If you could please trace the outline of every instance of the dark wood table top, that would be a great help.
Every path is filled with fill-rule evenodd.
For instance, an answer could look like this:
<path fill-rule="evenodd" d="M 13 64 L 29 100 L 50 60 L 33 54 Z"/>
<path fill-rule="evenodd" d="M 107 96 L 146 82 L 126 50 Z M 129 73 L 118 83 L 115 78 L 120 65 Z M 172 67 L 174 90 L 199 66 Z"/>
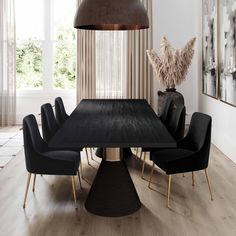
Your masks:
<path fill-rule="evenodd" d="M 171 147 L 176 147 L 176 143 L 148 103 L 144 100 L 136 100 L 131 99 L 127 100 L 119 99 L 86 99 L 81 101 L 77 107 L 51 140 L 49 144 L 50 147 L 58 148 L 99 147 L 119 147 L 123 148 L 128 147 L 156 147 L 160 148 Z"/>

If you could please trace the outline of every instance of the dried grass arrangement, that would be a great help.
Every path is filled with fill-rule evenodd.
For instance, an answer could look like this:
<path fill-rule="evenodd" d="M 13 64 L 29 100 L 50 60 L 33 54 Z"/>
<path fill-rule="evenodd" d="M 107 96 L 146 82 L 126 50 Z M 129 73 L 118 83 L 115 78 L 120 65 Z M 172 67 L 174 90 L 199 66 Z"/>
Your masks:
<path fill-rule="evenodd" d="M 150 62 L 152 65 L 153 69 L 159 80 L 161 84 L 170 89 L 175 89 L 175 85 L 180 85 L 185 79 L 194 54 L 194 46 L 196 38 L 191 39 L 184 48 L 174 50 L 171 46 L 166 37 L 163 37 L 161 45 L 161 49 L 160 56 L 153 50 L 147 50 L 147 54 Z"/>

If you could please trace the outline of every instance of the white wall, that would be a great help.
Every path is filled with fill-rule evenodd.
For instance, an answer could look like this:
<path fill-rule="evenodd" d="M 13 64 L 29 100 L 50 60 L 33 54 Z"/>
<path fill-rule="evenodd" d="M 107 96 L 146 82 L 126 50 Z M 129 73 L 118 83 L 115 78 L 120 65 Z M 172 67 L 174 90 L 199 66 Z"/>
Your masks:
<path fill-rule="evenodd" d="M 236 108 L 228 105 L 224 103 L 209 97 L 205 95 L 200 94 L 199 101 L 199 110 L 212 116 L 213 122 L 212 137 L 212 141 L 216 146 L 236 163 Z"/>
<path fill-rule="evenodd" d="M 153 36 L 154 48 L 158 53 L 160 50 L 160 43 L 163 36 L 166 36 L 174 48 L 182 48 L 191 38 L 195 37 L 199 40 L 197 33 L 196 21 L 198 12 L 196 8 L 196 5 L 199 0 L 153 0 Z M 177 90 L 182 93 L 185 99 L 185 103 L 187 111 L 187 113 L 191 114 L 198 109 L 198 76 L 197 72 L 198 68 L 197 64 L 198 64 L 197 56 L 199 55 L 195 54 L 194 58 L 185 82 L 181 86 L 177 87 Z M 156 109 L 157 105 L 157 91 L 166 89 L 160 86 L 154 74 L 153 104 Z"/>

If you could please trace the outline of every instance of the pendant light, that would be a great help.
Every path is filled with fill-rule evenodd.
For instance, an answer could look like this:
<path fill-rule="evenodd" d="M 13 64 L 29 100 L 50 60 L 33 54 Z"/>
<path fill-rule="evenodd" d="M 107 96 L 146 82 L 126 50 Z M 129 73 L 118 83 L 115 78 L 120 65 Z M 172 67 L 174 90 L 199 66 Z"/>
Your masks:
<path fill-rule="evenodd" d="M 149 28 L 149 21 L 148 17 L 147 12 L 140 0 L 83 0 L 77 10 L 75 17 L 74 23 L 74 27 L 78 29 L 93 30 L 133 30 L 144 29 Z"/>

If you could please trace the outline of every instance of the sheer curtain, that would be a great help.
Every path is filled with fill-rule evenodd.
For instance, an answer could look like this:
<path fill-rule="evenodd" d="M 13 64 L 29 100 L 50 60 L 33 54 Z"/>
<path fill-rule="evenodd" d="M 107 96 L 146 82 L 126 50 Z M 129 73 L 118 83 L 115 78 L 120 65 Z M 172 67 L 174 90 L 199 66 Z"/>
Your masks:
<path fill-rule="evenodd" d="M 16 100 L 15 93 L 16 92 L 15 85 L 15 79 L 16 75 L 15 72 L 15 52 L 16 48 L 15 39 L 15 23 L 14 0 L 1 0 L 0 3 L 0 126 L 15 125 L 15 104 Z"/>
<path fill-rule="evenodd" d="M 127 34 L 126 32 L 118 31 L 97 31 L 96 34 L 96 98 L 126 98 L 126 90 L 127 68 Z"/>
<path fill-rule="evenodd" d="M 152 84 L 153 76 L 151 66 L 147 58 L 146 50 L 153 47 L 152 32 L 152 0 L 140 0 L 146 9 L 149 16 L 150 28 L 145 30 L 125 31 L 97 31 L 96 34 L 96 98 L 119 98 L 142 99 L 146 99 L 151 105 L 152 101 Z"/>

